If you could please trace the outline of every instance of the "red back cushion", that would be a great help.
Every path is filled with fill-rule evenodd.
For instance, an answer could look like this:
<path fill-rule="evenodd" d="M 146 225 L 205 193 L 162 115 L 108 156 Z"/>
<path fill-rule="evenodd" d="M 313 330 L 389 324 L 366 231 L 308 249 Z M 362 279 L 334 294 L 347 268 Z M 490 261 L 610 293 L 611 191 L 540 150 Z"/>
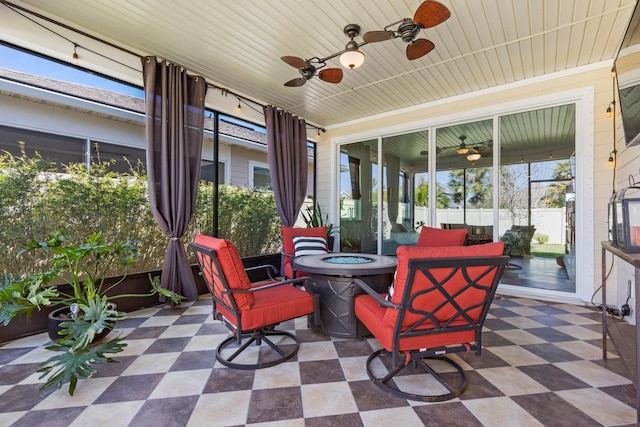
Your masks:
<path fill-rule="evenodd" d="M 420 247 L 400 246 L 397 250 L 398 264 L 393 296 L 390 301 L 396 304 L 401 304 L 409 272 L 409 261 L 413 259 L 438 258 L 453 258 L 499 256 L 503 254 L 504 242 L 496 242 L 487 244 L 470 246 L 432 247 Z M 421 310 L 428 311 L 433 309 L 444 301 L 444 297 L 438 292 L 430 292 L 423 295 L 424 299 L 420 301 Z M 444 286 L 447 291 L 452 295 L 466 283 L 460 271 L 448 280 Z M 422 272 L 417 272 L 414 278 L 412 293 L 434 287 Z M 456 298 L 456 302 L 462 306 L 466 306 L 475 298 L 484 297 L 484 292 L 480 290 L 469 289 L 460 298 Z M 445 320 L 455 313 L 456 309 L 450 306 L 444 306 L 435 313 L 437 320 Z M 387 309 L 383 320 L 385 324 L 392 325 L 396 323 L 398 311 L 394 309 Z M 439 280 L 443 280 L 451 271 L 450 267 L 430 271 Z M 407 312 L 402 325 L 407 326 L 419 319 L 419 315 Z M 489 274 L 479 281 L 479 285 L 490 286 L 494 276 Z M 467 270 L 471 277 L 484 271 L 486 267 L 474 267 Z M 480 309 L 475 314 L 479 315 Z"/>
<path fill-rule="evenodd" d="M 295 252 L 295 247 L 293 239 L 295 237 L 301 236 L 308 237 L 322 237 L 327 238 L 327 226 L 320 227 L 306 228 L 292 227 L 282 226 L 283 249 L 285 253 L 293 255 Z"/>
<path fill-rule="evenodd" d="M 195 236 L 195 243 L 214 250 L 218 258 L 222 271 L 222 276 L 224 276 L 230 289 L 251 289 L 251 284 L 236 248 L 230 241 L 200 234 Z M 253 293 L 235 293 L 233 296 L 240 311 L 247 310 L 251 308 L 255 302 Z M 208 287 L 212 284 L 216 287 L 221 286 L 213 277 L 205 277 Z M 213 273 L 217 275 L 221 272 L 215 271 L 215 264 Z M 220 297 L 220 294 L 210 289 L 214 293 Z"/>
<path fill-rule="evenodd" d="M 467 229 L 443 229 L 424 226 L 421 229 L 417 244 L 416 246 L 423 247 L 439 247 L 460 246 L 464 245 L 467 233 Z"/>
<path fill-rule="evenodd" d="M 306 228 L 281 226 L 282 231 L 283 249 L 284 253 L 291 256 L 295 255 L 295 246 L 293 238 L 301 236 L 308 237 L 320 237 L 327 238 L 327 226 Z M 288 278 L 293 278 L 291 262 L 290 256 L 284 256 L 282 262 L 283 271 L 282 274 Z M 301 277 L 307 274 L 299 271 L 298 271 L 295 277 Z"/>

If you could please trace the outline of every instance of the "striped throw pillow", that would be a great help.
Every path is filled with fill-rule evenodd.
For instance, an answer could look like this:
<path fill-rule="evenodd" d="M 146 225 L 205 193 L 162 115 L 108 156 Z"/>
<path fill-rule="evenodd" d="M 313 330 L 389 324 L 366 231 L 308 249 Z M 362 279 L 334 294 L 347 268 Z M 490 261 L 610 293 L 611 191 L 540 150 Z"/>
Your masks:
<path fill-rule="evenodd" d="M 327 253 L 327 247 L 326 238 L 322 237 L 300 236 L 293 238 L 295 250 L 295 257 L 309 255 L 323 254 Z"/>

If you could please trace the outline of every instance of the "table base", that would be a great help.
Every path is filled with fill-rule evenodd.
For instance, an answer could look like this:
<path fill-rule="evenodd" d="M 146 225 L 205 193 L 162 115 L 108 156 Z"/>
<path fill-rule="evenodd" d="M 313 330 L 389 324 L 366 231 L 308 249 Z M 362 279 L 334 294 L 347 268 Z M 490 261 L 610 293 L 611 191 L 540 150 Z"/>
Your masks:
<path fill-rule="evenodd" d="M 357 277 L 341 277 L 317 274 L 309 274 L 311 292 L 319 296 L 320 300 L 318 317 L 320 325 L 313 325 L 310 320 L 310 325 L 313 329 L 335 337 L 360 339 L 371 334 L 361 322 L 354 315 L 354 302 L 357 295 L 363 293 L 359 287 L 354 295 L 353 281 Z M 393 273 L 362 276 L 358 277 L 380 293 L 386 293 L 393 279 Z"/>

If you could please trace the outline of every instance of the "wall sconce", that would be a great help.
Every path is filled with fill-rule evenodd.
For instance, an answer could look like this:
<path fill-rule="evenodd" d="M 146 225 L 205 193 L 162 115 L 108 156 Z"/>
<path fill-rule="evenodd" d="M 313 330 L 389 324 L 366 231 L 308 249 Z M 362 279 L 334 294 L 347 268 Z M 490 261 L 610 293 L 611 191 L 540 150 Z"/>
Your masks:
<path fill-rule="evenodd" d="M 606 111 L 606 116 L 607 118 L 611 118 L 613 114 L 613 110 L 615 107 L 615 101 L 612 101 L 609 105 Z"/>

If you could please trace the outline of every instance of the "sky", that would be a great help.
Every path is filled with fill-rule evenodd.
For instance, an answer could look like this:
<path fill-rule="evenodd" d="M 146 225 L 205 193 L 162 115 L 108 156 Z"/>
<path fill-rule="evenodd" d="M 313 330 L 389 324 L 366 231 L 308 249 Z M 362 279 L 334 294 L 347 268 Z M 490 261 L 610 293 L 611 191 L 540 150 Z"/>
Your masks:
<path fill-rule="evenodd" d="M 71 65 L 67 65 L 26 53 L 0 44 L 0 67 L 26 73 L 52 78 L 58 80 L 92 86 L 111 91 L 139 97 L 143 97 L 143 93 L 142 89 L 124 84 L 92 74 Z"/>
<path fill-rule="evenodd" d="M 71 64 L 65 64 L 61 63 L 34 55 L 0 44 L 0 68 L 4 68 L 63 81 L 95 87 L 114 92 L 144 98 L 144 93 L 142 89 L 126 84 L 121 83 L 92 73 L 86 70 Z M 220 116 L 226 120 L 252 129 L 256 131 L 264 133 L 265 131 L 264 126 L 258 126 L 248 122 L 225 115 Z"/>

